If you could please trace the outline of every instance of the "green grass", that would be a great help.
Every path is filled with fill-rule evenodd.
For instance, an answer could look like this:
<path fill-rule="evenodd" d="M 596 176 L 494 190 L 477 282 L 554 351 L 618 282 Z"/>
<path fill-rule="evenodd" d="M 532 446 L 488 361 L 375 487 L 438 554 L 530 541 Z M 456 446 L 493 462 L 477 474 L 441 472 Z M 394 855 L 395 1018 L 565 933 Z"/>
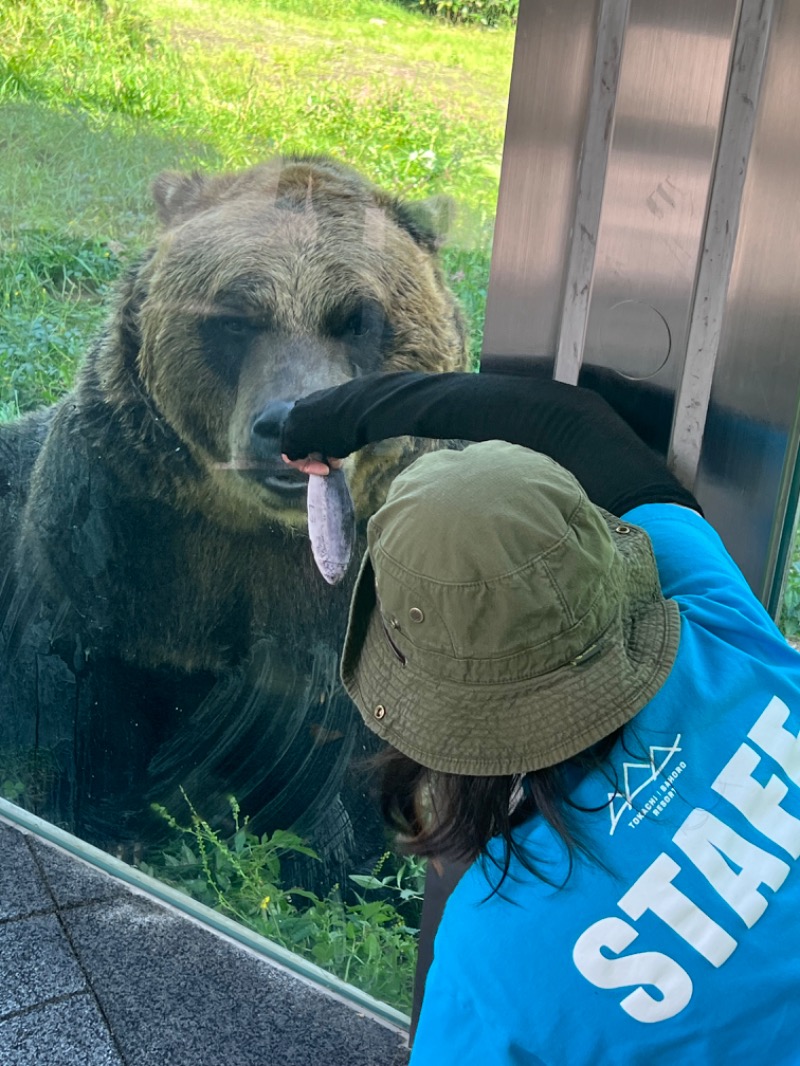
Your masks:
<path fill-rule="evenodd" d="M 140 4 L 63 0 L 10 0 L 0 27 L 0 316 L 0 418 L 54 401 L 69 388 L 77 365 L 102 316 L 102 300 L 114 272 L 152 237 L 154 225 L 148 190 L 152 178 L 164 168 L 219 170 L 246 166 L 277 152 L 328 152 L 352 164 L 378 182 L 411 199 L 446 194 L 457 204 L 444 262 L 470 319 L 473 352 L 480 348 L 513 35 L 510 28 L 494 31 L 452 26 L 392 3 L 371 0 L 301 3 L 297 0 L 145 0 Z"/>
<path fill-rule="evenodd" d="M 103 299 L 119 268 L 118 247 L 112 243 L 54 234 L 48 230 L 26 230 L 4 240 L 0 260 L 0 309 L 3 325 L 0 331 L 0 417 L 14 417 L 22 411 L 57 400 L 70 386 L 76 366 L 83 355 L 88 339 L 97 329 L 105 313 Z"/>

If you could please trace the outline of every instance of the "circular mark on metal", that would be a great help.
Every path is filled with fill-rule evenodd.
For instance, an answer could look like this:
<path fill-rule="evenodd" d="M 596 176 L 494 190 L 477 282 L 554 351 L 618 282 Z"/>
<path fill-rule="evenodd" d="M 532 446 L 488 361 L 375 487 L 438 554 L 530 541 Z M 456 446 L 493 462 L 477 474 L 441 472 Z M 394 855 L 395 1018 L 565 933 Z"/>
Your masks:
<path fill-rule="evenodd" d="M 665 318 L 653 306 L 634 300 L 626 300 L 613 305 L 603 316 L 600 338 L 603 364 L 630 379 L 639 380 L 651 377 L 661 370 L 668 360 L 671 349 L 671 334 Z"/>

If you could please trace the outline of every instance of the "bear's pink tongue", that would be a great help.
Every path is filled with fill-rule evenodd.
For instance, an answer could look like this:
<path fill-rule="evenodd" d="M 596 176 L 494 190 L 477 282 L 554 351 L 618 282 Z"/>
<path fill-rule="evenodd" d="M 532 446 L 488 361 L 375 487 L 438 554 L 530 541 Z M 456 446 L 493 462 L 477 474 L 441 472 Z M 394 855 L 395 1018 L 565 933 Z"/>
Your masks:
<path fill-rule="evenodd" d="M 355 515 L 353 503 L 342 469 L 332 469 L 327 476 L 310 475 L 308 479 L 307 504 L 308 528 L 314 560 L 324 579 L 331 585 L 337 584 L 346 574 L 352 556 L 355 540 Z"/>

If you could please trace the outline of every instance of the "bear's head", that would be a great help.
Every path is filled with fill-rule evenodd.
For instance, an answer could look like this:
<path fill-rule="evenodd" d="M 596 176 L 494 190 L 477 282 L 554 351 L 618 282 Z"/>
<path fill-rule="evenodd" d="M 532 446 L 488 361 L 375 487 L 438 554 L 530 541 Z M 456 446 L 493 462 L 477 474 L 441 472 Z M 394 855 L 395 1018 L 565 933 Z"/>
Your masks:
<path fill-rule="evenodd" d="M 375 187 L 348 167 L 324 157 L 279 158 L 240 173 L 212 177 L 165 172 L 152 187 L 163 229 L 154 245 L 124 284 L 115 323 L 124 336 L 105 349 L 105 392 L 139 396 L 177 438 L 196 472 L 191 506 L 199 506 L 233 527 L 245 529 L 276 521 L 283 527 L 304 527 L 306 478 L 282 462 L 279 452 L 279 424 L 286 407 L 303 395 L 376 370 L 448 371 L 466 369 L 468 357 L 464 323 L 437 261 L 438 236 L 433 215 L 424 205 L 408 205 Z M 427 444 L 398 439 L 367 448 L 347 462 L 346 473 L 360 516 L 377 508 L 392 476 Z"/>

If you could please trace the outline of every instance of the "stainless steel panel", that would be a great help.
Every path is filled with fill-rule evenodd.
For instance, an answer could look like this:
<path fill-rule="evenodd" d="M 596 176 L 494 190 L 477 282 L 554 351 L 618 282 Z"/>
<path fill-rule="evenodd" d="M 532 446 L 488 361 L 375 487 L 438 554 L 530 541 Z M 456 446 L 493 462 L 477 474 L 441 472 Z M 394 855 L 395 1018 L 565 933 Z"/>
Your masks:
<path fill-rule="evenodd" d="M 572 384 L 578 382 L 582 362 L 593 287 L 597 238 L 600 223 L 607 166 L 613 131 L 622 52 L 629 11 L 629 0 L 603 0 L 598 24 L 596 52 L 580 168 L 579 179 L 564 290 L 564 298 L 554 371 L 555 379 Z"/>
<path fill-rule="evenodd" d="M 668 5 L 658 0 L 633 0 L 622 57 L 614 133 L 597 244 L 593 292 L 583 363 L 613 369 L 624 375 L 674 392 L 682 369 L 692 299 L 715 156 L 715 148 L 725 97 L 737 12 L 737 0 L 676 0 Z"/>
<path fill-rule="evenodd" d="M 718 150 L 682 376 L 677 393 L 669 453 L 670 465 L 686 484 L 695 484 L 699 462 L 739 226 L 741 202 L 752 141 L 774 11 L 773 0 L 756 3 L 749 0 L 742 7 Z"/>
<path fill-rule="evenodd" d="M 554 355 L 560 323 L 563 283 L 594 56 L 599 0 L 521 0 L 509 99 L 509 108 L 493 250 L 491 280 L 488 293 L 484 345 L 485 353 Z"/>
<path fill-rule="evenodd" d="M 792 534 L 800 482 L 797 454 L 800 441 L 800 195 L 800 0 L 630 0 L 626 20 L 623 0 L 555 6 L 542 0 L 523 0 L 521 34 L 517 45 L 488 305 L 484 367 L 500 367 L 504 361 L 549 374 L 581 381 L 603 390 L 653 446 L 668 454 L 677 473 L 690 483 L 755 590 L 774 611 L 778 606 L 782 571 Z M 559 34 L 563 19 L 575 19 L 569 62 Z M 611 27 L 624 25 L 624 40 L 618 43 Z M 615 54 L 620 58 L 614 95 Z"/>
<path fill-rule="evenodd" d="M 784 558 L 795 515 L 799 429 L 797 404 L 800 397 L 800 191 L 800 0 L 785 0 L 775 5 L 775 17 L 747 172 L 738 235 L 696 488 L 711 521 L 722 530 L 725 540 L 758 593 L 773 611 L 777 606 Z"/>

